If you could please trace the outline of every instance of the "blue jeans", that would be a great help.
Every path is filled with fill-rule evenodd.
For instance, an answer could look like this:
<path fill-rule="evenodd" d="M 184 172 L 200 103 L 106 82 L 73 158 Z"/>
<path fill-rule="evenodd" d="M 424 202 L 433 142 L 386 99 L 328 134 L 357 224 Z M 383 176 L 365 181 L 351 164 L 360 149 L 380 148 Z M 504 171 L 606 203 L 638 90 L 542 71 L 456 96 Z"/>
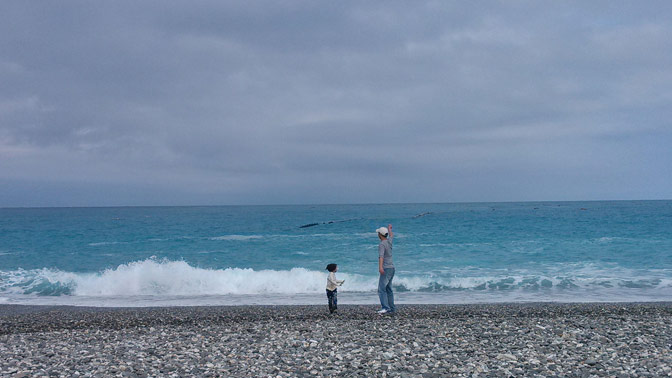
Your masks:
<path fill-rule="evenodd" d="M 337 288 L 332 291 L 331 291 L 327 289 L 326 291 L 330 313 L 332 313 L 337 310 Z"/>
<path fill-rule="evenodd" d="M 389 310 L 387 311 L 394 312 L 396 309 L 394 303 L 394 297 L 392 289 L 392 280 L 394 276 L 395 270 L 394 268 L 384 268 L 384 274 L 380 274 L 378 290 L 378 293 L 382 309 Z"/>

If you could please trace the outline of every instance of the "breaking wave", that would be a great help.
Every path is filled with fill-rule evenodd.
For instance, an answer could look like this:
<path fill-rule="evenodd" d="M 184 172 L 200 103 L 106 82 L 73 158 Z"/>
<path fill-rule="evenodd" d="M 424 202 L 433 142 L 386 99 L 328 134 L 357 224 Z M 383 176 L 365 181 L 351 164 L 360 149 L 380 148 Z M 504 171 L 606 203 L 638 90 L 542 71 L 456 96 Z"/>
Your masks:
<path fill-rule="evenodd" d="M 316 294 L 324 292 L 326 273 L 297 267 L 289 270 L 258 270 L 238 268 L 214 269 L 194 267 L 183 261 L 149 259 L 128 263 L 96 273 L 77 273 L 45 268 L 29 270 L 0 271 L 0 296 L 13 295 L 114 297 L 135 296 L 186 296 L 280 294 Z M 669 293 L 672 288 L 672 280 L 662 277 L 615 277 L 557 276 L 551 277 L 516 275 L 498 275 L 478 277 L 433 275 L 413 276 L 398 272 L 395 282 L 396 289 L 400 292 L 445 292 L 468 291 L 477 293 L 490 292 L 524 292 L 551 290 L 560 291 L 614 289 L 619 291 L 631 289 L 660 290 Z M 374 292 L 377 288 L 378 276 L 338 273 L 339 279 L 346 279 L 346 284 L 339 290 L 345 292 Z"/>

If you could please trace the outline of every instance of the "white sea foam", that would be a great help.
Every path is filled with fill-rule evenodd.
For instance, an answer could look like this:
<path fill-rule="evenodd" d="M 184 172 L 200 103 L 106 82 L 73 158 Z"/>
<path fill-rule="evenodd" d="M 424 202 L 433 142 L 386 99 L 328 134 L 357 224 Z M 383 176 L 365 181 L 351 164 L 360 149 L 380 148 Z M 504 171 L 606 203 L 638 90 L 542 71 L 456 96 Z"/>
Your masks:
<path fill-rule="evenodd" d="M 294 268 L 290 270 L 257 270 L 236 268 L 218 269 L 209 269 L 194 267 L 183 261 L 162 261 L 151 258 L 146 260 L 121 265 L 113 269 L 108 269 L 98 273 L 74 273 L 51 269 L 19 270 L 7 272 L 0 272 L 0 292 L 22 293 L 26 294 L 35 293 L 45 295 L 104 296 L 135 295 L 200 295 L 261 294 L 278 293 L 282 294 L 303 293 L 320 293 L 324 290 L 326 277 L 324 272 L 312 271 L 302 268 Z M 348 280 L 347 290 L 353 291 L 370 290 L 376 285 L 373 279 L 355 275 L 339 274 L 339 278 Z"/>
<path fill-rule="evenodd" d="M 286 296 L 319 295 L 324 293 L 326 272 L 297 268 L 286 270 L 258 270 L 237 268 L 213 269 L 194 267 L 183 261 L 149 259 L 128 263 L 96 273 L 78 273 L 47 269 L 0 271 L 0 294 L 13 300 L 30 296 L 105 298 L 190 298 L 214 296 L 265 296 L 282 295 Z M 521 271 L 474 270 L 469 267 L 453 270 L 451 274 L 434 274 L 416 275 L 399 271 L 394 281 L 399 293 L 408 292 L 421 294 L 433 292 L 468 298 L 473 295 L 494 301 L 501 296 L 518 300 L 560 300 L 564 298 L 581 299 L 581 295 L 591 298 L 616 300 L 633 297 L 633 293 L 650 293 L 650 299 L 661 298 L 666 301 L 672 299 L 672 273 L 666 270 L 654 271 L 649 270 L 646 276 L 637 271 L 618 268 L 607 269 L 586 265 L 562 268 L 572 272 L 571 276 L 560 272 L 542 275 Z M 338 272 L 338 277 L 347 281 L 338 291 L 349 293 L 367 293 L 375 297 L 378 277 Z M 465 291 L 470 295 L 453 294 Z"/>

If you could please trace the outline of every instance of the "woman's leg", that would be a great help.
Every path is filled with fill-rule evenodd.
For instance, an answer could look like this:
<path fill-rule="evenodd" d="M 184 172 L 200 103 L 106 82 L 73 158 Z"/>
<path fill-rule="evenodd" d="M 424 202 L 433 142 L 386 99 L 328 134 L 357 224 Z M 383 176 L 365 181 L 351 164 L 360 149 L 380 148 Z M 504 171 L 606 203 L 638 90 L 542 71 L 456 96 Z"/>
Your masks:
<path fill-rule="evenodd" d="M 394 303 L 394 297 L 392 287 L 392 280 L 394 276 L 395 272 L 395 268 L 390 268 L 389 271 L 389 278 L 388 282 L 386 286 L 386 293 L 388 302 L 389 310 L 389 311 L 394 312 L 396 309 Z M 386 273 L 387 276 L 388 274 L 388 269 L 385 269 Z"/>
<path fill-rule="evenodd" d="M 379 278 L 379 280 L 378 293 L 382 309 L 386 310 L 390 310 L 388 302 L 388 296 L 386 291 L 387 283 L 388 283 L 387 278 L 387 274 L 381 274 Z"/>

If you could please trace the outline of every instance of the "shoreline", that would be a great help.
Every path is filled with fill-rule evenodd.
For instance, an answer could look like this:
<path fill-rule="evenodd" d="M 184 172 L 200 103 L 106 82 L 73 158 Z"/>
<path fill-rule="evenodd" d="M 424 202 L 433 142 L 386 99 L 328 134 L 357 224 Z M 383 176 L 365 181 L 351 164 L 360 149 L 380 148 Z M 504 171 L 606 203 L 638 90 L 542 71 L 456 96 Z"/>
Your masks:
<path fill-rule="evenodd" d="M 627 303 L 529 303 L 434 305 L 398 305 L 397 315 L 377 315 L 375 305 L 341 305 L 337 315 L 328 315 L 327 305 L 164 307 L 120 308 L 60 306 L 0 305 L 0 376 L 112 376 L 135 377 L 160 376 L 417 376 L 555 376 L 559 375 L 598 376 L 672 376 L 672 302 Z"/>
<path fill-rule="evenodd" d="M 67 329 L 78 329 L 110 326 L 116 329 L 149 325 L 174 325 L 203 322 L 212 322 L 218 324 L 229 322 L 293 320 L 324 320 L 333 318 L 342 320 L 363 319 L 380 319 L 386 317 L 397 319 L 443 319 L 477 315 L 486 317 L 529 316 L 554 316 L 571 314 L 590 315 L 638 312 L 669 314 L 672 327 L 672 300 L 658 302 L 511 302 L 456 304 L 397 304 L 398 312 L 392 315 L 380 316 L 375 312 L 380 306 L 373 304 L 349 304 L 339 305 L 339 312 L 334 316 L 328 314 L 327 305 L 306 304 L 268 305 L 212 305 L 196 306 L 192 305 L 178 306 L 115 307 L 59 305 L 0 304 L 0 335 L 27 332 L 40 332 Z"/>

